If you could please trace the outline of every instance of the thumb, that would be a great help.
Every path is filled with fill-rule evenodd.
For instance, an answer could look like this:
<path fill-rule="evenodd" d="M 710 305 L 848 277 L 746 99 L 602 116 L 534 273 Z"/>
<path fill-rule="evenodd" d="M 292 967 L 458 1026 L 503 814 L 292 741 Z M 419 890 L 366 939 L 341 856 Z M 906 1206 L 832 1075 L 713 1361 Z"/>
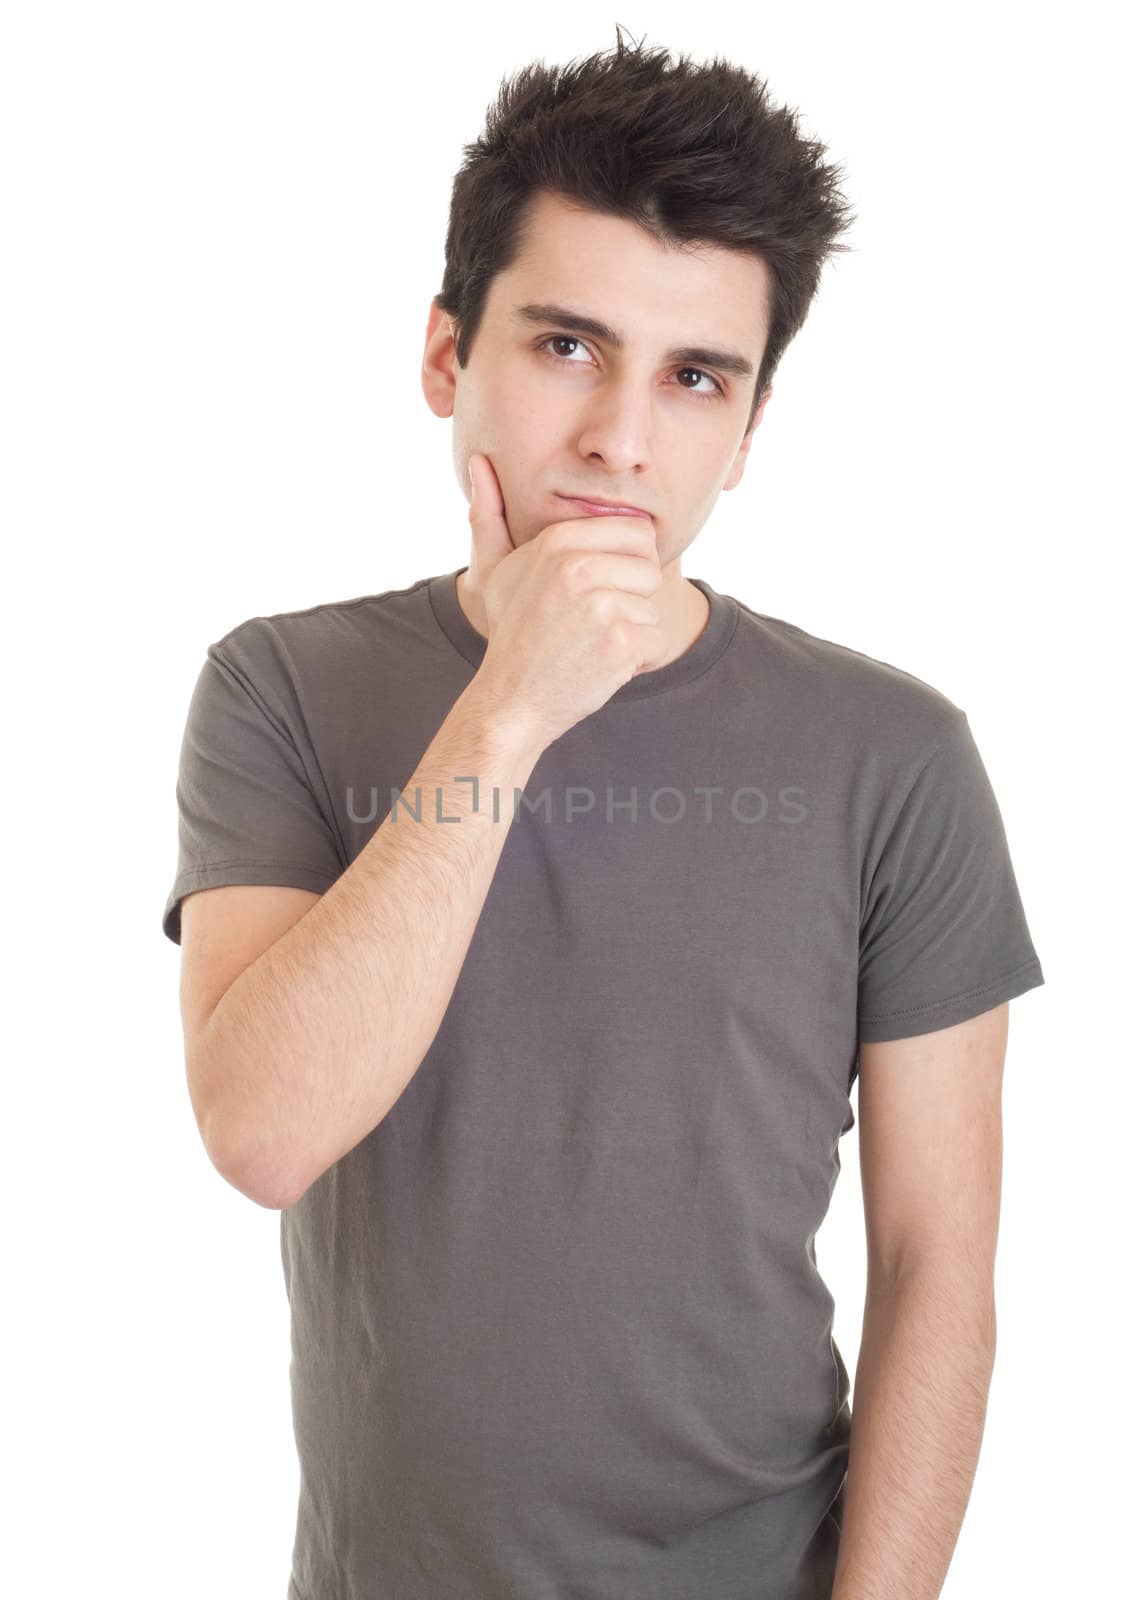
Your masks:
<path fill-rule="evenodd" d="M 468 464 L 471 486 L 469 517 L 478 579 L 483 581 L 500 562 L 515 550 L 505 517 L 503 499 L 495 471 L 488 457 L 478 453 L 470 456 Z"/>

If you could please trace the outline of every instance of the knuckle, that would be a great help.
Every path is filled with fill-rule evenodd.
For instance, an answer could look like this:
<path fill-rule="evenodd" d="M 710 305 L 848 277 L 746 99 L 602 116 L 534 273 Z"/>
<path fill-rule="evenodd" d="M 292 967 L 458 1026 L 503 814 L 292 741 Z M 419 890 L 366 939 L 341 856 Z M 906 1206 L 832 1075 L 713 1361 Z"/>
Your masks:
<path fill-rule="evenodd" d="M 588 564 L 589 558 L 581 551 L 573 550 L 564 554 L 560 563 L 562 581 L 571 593 L 591 586 L 591 571 Z"/>
<path fill-rule="evenodd" d="M 570 523 L 565 522 L 559 522 L 545 526 L 537 537 L 537 543 L 543 543 L 547 550 L 556 553 L 561 552 L 568 545 Z"/>
<path fill-rule="evenodd" d="M 628 649 L 629 639 L 629 631 L 628 624 L 622 619 L 614 619 L 608 626 L 606 635 L 608 647 L 618 655 L 624 655 Z"/>

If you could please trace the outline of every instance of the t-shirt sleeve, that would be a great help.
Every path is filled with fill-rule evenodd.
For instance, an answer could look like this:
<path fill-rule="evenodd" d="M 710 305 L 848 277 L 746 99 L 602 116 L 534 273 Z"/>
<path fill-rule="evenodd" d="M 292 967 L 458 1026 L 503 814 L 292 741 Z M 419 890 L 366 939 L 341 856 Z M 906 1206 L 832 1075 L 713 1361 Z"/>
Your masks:
<path fill-rule="evenodd" d="M 178 851 L 175 878 L 163 908 L 162 931 L 177 945 L 181 939 L 181 898 L 192 891 L 225 885 L 278 885 L 325 892 L 342 872 L 337 839 L 317 797 L 312 753 L 305 760 L 285 712 L 288 701 L 256 666 L 256 652 L 239 644 L 229 647 L 228 639 L 210 644 L 192 693 L 182 741 L 175 792 L 178 816 Z"/>
<path fill-rule="evenodd" d="M 949 1028 L 1044 983 L 1040 961 L 1031 939 L 996 798 L 964 712 L 959 709 L 957 719 L 917 775 L 882 844 L 869 883 L 861 925 L 858 992 L 858 1042 L 884 1041 Z"/>

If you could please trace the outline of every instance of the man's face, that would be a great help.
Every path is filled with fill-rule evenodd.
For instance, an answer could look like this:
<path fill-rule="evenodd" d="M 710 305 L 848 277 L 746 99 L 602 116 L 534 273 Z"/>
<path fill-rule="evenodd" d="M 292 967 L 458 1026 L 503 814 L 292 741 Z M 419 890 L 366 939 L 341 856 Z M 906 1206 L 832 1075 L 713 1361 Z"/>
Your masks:
<path fill-rule="evenodd" d="M 514 265 L 493 279 L 466 370 L 457 366 L 447 317 L 432 307 L 422 384 L 435 413 L 454 416 L 453 455 L 459 482 L 468 498 L 467 460 L 474 451 L 489 455 L 498 476 L 513 544 L 518 547 L 550 524 L 587 514 L 558 497 L 571 494 L 623 503 L 652 512 L 662 568 L 677 560 L 704 525 L 721 490 L 738 484 L 750 445 L 749 410 L 766 337 L 768 274 L 763 261 L 712 246 L 664 248 L 632 222 L 574 206 L 545 192 L 532 200 L 523 251 Z M 530 306 L 562 307 L 608 325 L 623 341 L 618 348 L 566 316 L 523 313 Z M 741 357 L 751 370 L 738 374 L 679 351 L 700 348 Z M 752 423 L 756 427 L 771 390 L 766 391 Z"/>

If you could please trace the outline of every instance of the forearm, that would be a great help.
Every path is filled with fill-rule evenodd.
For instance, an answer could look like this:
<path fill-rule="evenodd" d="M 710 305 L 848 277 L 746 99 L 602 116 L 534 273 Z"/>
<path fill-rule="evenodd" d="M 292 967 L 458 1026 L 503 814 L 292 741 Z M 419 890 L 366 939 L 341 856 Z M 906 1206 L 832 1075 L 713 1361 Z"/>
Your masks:
<path fill-rule="evenodd" d="M 402 793 L 410 811 L 382 800 L 387 815 L 352 864 L 308 912 L 230 984 L 203 1031 L 196 1070 L 208 1100 L 207 1143 L 218 1166 L 244 1191 L 273 1206 L 291 1204 L 324 1171 L 377 1126 L 403 1092 L 432 1043 L 453 992 L 514 816 L 515 789 L 525 787 L 542 746 L 489 707 L 474 680 L 452 708 Z"/>
<path fill-rule="evenodd" d="M 995 1322 L 992 1286 L 941 1267 L 906 1269 L 894 1283 L 869 1282 L 853 1398 L 851 1443 L 842 1534 L 831 1600 L 934 1600 L 939 1597 L 964 1516 L 980 1451 L 994 1357 Z"/>

